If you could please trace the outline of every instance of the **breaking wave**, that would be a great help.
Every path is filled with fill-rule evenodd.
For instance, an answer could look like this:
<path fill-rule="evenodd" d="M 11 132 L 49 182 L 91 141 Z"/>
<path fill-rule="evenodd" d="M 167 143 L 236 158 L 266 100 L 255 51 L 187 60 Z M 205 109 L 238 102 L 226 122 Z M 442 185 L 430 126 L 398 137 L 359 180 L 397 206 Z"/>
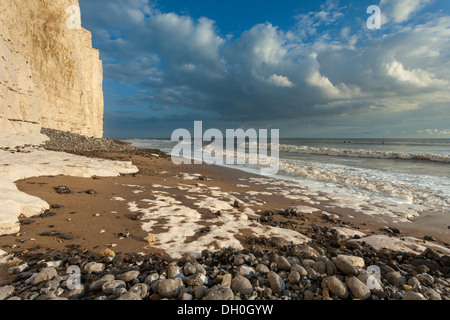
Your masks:
<path fill-rule="evenodd" d="M 280 147 L 280 151 L 288 152 L 292 153 L 311 154 L 333 156 L 353 157 L 364 158 L 390 159 L 413 160 L 430 161 L 437 162 L 450 163 L 450 155 L 446 154 L 420 153 L 397 152 L 391 151 L 368 150 L 362 149 L 357 150 L 353 149 L 322 148 L 319 148 L 307 146 L 300 146 L 281 144 Z"/>

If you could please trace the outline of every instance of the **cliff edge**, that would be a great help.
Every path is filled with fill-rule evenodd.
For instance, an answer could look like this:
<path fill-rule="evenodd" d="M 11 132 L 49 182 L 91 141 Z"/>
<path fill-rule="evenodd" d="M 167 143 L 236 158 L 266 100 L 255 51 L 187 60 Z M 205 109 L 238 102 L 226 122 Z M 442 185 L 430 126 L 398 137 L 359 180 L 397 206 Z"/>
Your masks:
<path fill-rule="evenodd" d="M 39 134 L 41 127 L 61 130 L 94 137 L 103 137 L 103 93 L 102 89 L 103 71 L 98 49 L 92 48 L 91 33 L 77 25 L 71 19 L 76 21 L 77 10 L 72 10 L 80 7 L 77 0 L 1 0 L 0 5 L 0 133 Z"/>

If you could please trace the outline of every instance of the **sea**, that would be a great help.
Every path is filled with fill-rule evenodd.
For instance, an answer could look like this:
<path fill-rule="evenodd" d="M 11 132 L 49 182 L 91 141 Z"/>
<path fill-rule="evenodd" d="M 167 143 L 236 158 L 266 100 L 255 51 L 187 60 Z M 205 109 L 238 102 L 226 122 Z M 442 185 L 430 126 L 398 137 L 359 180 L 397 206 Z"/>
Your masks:
<path fill-rule="evenodd" d="M 279 152 L 278 173 L 271 178 L 293 181 L 309 188 L 335 195 L 352 196 L 364 196 L 370 199 L 380 199 L 394 202 L 424 206 L 435 211 L 446 211 L 450 209 L 450 139 L 290 139 L 280 139 Z M 160 150 L 170 154 L 177 142 L 173 142 L 168 139 L 132 139 L 127 141 L 136 146 Z M 234 169 L 259 174 L 260 165 L 243 164 L 223 165 Z"/>

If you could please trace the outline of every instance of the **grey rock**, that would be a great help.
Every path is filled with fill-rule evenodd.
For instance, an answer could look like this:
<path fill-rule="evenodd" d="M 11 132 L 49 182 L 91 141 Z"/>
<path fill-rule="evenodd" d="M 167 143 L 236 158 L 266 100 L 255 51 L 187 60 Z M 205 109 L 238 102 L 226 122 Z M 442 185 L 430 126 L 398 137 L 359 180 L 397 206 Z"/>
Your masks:
<path fill-rule="evenodd" d="M 256 272 L 255 269 L 247 265 L 242 265 L 238 268 L 237 273 L 249 279 L 255 276 Z"/>
<path fill-rule="evenodd" d="M 93 282 L 89 285 L 89 290 L 92 291 L 96 291 L 101 290 L 103 285 L 107 282 L 109 282 L 115 280 L 115 278 L 113 275 L 109 274 L 108 274 Z"/>
<path fill-rule="evenodd" d="M 350 275 L 357 276 L 359 272 L 357 268 L 348 261 L 348 260 L 341 257 L 337 257 L 339 258 L 335 258 L 334 261 L 333 261 L 337 268 L 343 273 L 347 275 Z"/>
<path fill-rule="evenodd" d="M 349 289 L 353 296 L 357 299 L 366 300 L 371 296 L 371 292 L 367 285 L 362 282 L 357 278 L 353 276 L 349 277 L 346 281 L 346 283 Z"/>
<path fill-rule="evenodd" d="M 268 273 L 269 271 L 270 273 L 270 270 L 266 265 L 262 264 L 258 264 L 256 267 L 256 272 L 257 272 L 264 275 Z"/>
<path fill-rule="evenodd" d="M 314 293 L 313 292 L 309 290 L 305 290 L 303 294 L 304 296 L 304 300 L 309 300 L 307 301 L 313 300 L 314 296 Z"/>
<path fill-rule="evenodd" d="M 108 295 L 114 295 L 119 288 L 126 288 L 126 284 L 124 281 L 120 280 L 115 280 L 104 283 L 102 286 L 102 292 Z"/>
<path fill-rule="evenodd" d="M 302 265 L 306 268 L 310 267 L 311 269 L 314 264 L 315 264 L 315 260 L 310 259 L 306 259 L 302 261 Z"/>
<path fill-rule="evenodd" d="M 291 270 L 291 271 L 295 271 L 299 273 L 301 277 L 306 277 L 307 275 L 307 270 L 302 266 L 298 264 L 294 264 L 296 265 L 292 265 Z"/>
<path fill-rule="evenodd" d="M 422 291 L 421 293 L 429 300 L 442 300 L 442 299 L 439 293 L 437 293 L 434 289 L 426 287 L 423 287 Z"/>
<path fill-rule="evenodd" d="M 187 293 L 183 293 L 182 295 L 182 299 L 180 300 L 189 301 L 193 300 L 193 296 L 191 294 Z"/>
<path fill-rule="evenodd" d="M 427 286 L 432 286 L 434 282 L 434 278 L 430 275 L 425 273 L 421 274 L 416 275 L 416 277 L 420 282 L 422 285 Z"/>
<path fill-rule="evenodd" d="M 35 276 L 31 282 L 32 285 L 34 285 L 47 281 L 51 280 L 53 277 L 57 276 L 57 270 L 53 267 L 46 267 L 42 269 L 41 269 L 39 273 Z"/>
<path fill-rule="evenodd" d="M 118 298 L 115 300 L 136 301 L 142 300 L 141 296 L 140 295 L 133 292 L 126 292 Z"/>
<path fill-rule="evenodd" d="M 280 270 L 288 271 L 291 269 L 291 265 L 289 261 L 283 256 L 281 256 L 277 255 L 275 258 L 275 262 Z"/>
<path fill-rule="evenodd" d="M 317 271 L 310 267 L 308 267 L 306 268 L 307 272 L 307 277 L 312 280 L 316 280 L 320 277 L 320 273 L 317 272 Z"/>
<path fill-rule="evenodd" d="M 103 263 L 91 262 L 89 263 L 87 263 L 84 268 L 87 272 L 91 272 L 95 273 L 103 271 L 105 269 L 105 265 Z"/>
<path fill-rule="evenodd" d="M 181 278 L 183 275 L 182 271 L 180 267 L 176 265 L 173 265 L 168 268 L 168 272 L 167 276 L 169 280 L 170 279 Z"/>
<path fill-rule="evenodd" d="M 311 267 L 320 274 L 325 274 L 327 269 L 326 266 L 325 262 L 321 261 L 318 261 Z"/>
<path fill-rule="evenodd" d="M 19 301 L 23 300 L 19 297 L 16 296 L 12 297 L 11 297 L 5 300 L 12 301 Z"/>
<path fill-rule="evenodd" d="M 127 293 L 129 291 L 125 288 L 121 287 L 117 289 L 114 294 L 116 298 L 118 298 Z"/>
<path fill-rule="evenodd" d="M 229 288 L 224 288 L 219 285 L 216 285 L 209 289 L 203 299 L 204 300 L 234 300 L 234 295 L 233 291 Z"/>
<path fill-rule="evenodd" d="M 327 284 L 329 289 L 331 293 L 337 296 L 342 299 L 344 299 L 348 298 L 349 292 L 346 285 L 340 280 L 335 276 L 331 276 L 327 278 Z"/>
<path fill-rule="evenodd" d="M 140 273 L 140 272 L 136 270 L 132 270 L 118 275 L 116 277 L 117 280 L 121 280 L 125 282 L 130 282 L 139 277 Z"/>
<path fill-rule="evenodd" d="M 202 273 L 198 273 L 189 277 L 185 278 L 185 281 L 188 286 L 197 286 L 201 285 L 208 284 L 209 279 L 203 274 Z"/>
<path fill-rule="evenodd" d="M 183 271 L 185 276 L 189 276 L 194 275 L 197 271 L 196 267 L 190 263 L 188 261 L 184 266 Z"/>
<path fill-rule="evenodd" d="M 224 288 L 231 288 L 233 276 L 231 274 L 227 273 L 228 274 L 223 275 L 223 278 L 221 282 L 221 286 Z"/>
<path fill-rule="evenodd" d="M 301 275 L 296 271 L 291 271 L 288 277 L 288 278 L 289 283 L 295 284 L 299 283 L 301 279 Z"/>
<path fill-rule="evenodd" d="M 86 292 L 86 285 L 82 284 L 73 289 L 69 290 L 67 290 L 63 295 L 63 297 L 69 300 L 77 300 L 84 296 Z"/>
<path fill-rule="evenodd" d="M 399 272 L 395 271 L 394 272 L 390 272 L 385 275 L 385 279 L 392 285 L 396 287 L 400 287 L 405 284 L 406 284 L 406 278 L 402 276 Z"/>
<path fill-rule="evenodd" d="M 149 289 L 149 287 L 147 284 L 143 283 L 138 283 L 136 284 L 130 288 L 129 292 L 135 293 L 135 294 L 139 295 L 142 299 L 146 297 L 148 293 Z"/>
<path fill-rule="evenodd" d="M 253 293 L 253 288 L 251 282 L 246 277 L 239 275 L 233 279 L 232 284 L 232 289 L 244 295 L 249 296 Z"/>
<path fill-rule="evenodd" d="M 208 289 L 206 286 L 200 285 L 202 286 L 196 286 L 194 289 L 194 297 L 197 301 L 198 300 L 202 299 Z"/>
<path fill-rule="evenodd" d="M 239 253 L 241 254 L 237 254 L 234 258 L 234 264 L 238 266 L 239 266 L 246 263 L 250 263 L 251 259 L 248 255 L 243 254 Z"/>
<path fill-rule="evenodd" d="M 149 285 L 151 285 L 158 280 L 159 280 L 160 277 L 158 273 L 153 273 L 149 275 L 145 278 L 144 282 Z"/>
<path fill-rule="evenodd" d="M 407 291 L 403 298 L 403 300 L 428 300 L 420 293 L 411 291 Z"/>
<path fill-rule="evenodd" d="M 169 298 L 167 299 L 175 298 L 177 297 L 180 289 L 180 283 L 177 281 L 173 279 L 164 279 L 163 281 L 162 279 L 158 286 L 158 294 L 163 298 Z"/>
<path fill-rule="evenodd" d="M 14 292 L 14 287 L 9 285 L 8 286 L 4 286 L 0 288 L 0 301 L 9 298 Z"/>
<path fill-rule="evenodd" d="M 278 293 L 279 294 L 283 291 L 284 291 L 286 287 L 285 283 L 281 277 L 276 273 L 272 271 L 267 274 L 267 279 L 268 277 L 270 287 L 274 293 Z"/>

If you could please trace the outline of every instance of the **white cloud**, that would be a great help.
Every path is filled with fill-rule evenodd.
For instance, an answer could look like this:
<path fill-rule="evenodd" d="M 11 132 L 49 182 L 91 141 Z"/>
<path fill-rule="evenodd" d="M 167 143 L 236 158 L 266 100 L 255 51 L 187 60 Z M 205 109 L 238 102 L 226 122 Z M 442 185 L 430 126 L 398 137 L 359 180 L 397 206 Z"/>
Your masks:
<path fill-rule="evenodd" d="M 106 38 L 113 28 L 101 20 L 111 16 L 120 21 L 116 6 L 100 0 L 105 6 L 100 18 L 92 15 L 91 20 L 99 24 L 97 32 L 103 35 L 99 44 L 103 57 L 109 57 L 105 64 L 106 78 L 143 85 L 138 96 L 131 96 L 125 101 L 131 105 L 151 106 L 155 109 L 169 107 L 182 107 L 194 112 L 215 114 L 219 119 L 273 121 L 278 120 L 335 116 L 368 112 L 401 117 L 409 113 L 420 119 L 422 114 L 449 114 L 450 88 L 450 17 L 438 17 L 420 25 L 396 26 L 395 32 L 387 28 L 381 37 L 370 37 L 345 25 L 333 25 L 341 18 L 342 10 L 336 1 L 330 1 L 317 12 L 311 12 L 302 18 L 304 22 L 313 22 L 309 34 L 320 33 L 315 37 L 304 39 L 300 24 L 289 30 L 282 30 L 269 23 L 256 25 L 236 37 L 221 37 L 214 21 L 204 18 L 198 19 L 174 13 L 161 13 L 152 9 L 149 15 L 144 1 L 137 1 L 130 6 L 145 15 L 124 12 L 126 27 L 115 41 Z M 389 17 L 400 20 L 412 17 L 426 1 L 415 2 L 408 12 L 402 16 L 396 10 L 409 2 L 402 0 L 398 2 L 390 2 L 393 12 L 386 11 Z M 335 37 L 320 31 L 328 25 L 333 28 Z M 96 1 L 89 2 L 93 11 L 100 11 L 101 6 L 94 10 Z M 107 34 L 103 29 L 106 24 Z"/>
<path fill-rule="evenodd" d="M 395 60 L 393 62 L 386 64 L 387 74 L 392 77 L 401 82 L 405 82 L 420 87 L 428 87 L 432 85 L 444 85 L 448 82 L 441 80 L 435 79 L 435 75 L 429 72 L 420 69 L 406 70 L 402 64 Z"/>
<path fill-rule="evenodd" d="M 425 133 L 431 135 L 450 135 L 450 129 L 441 130 L 437 129 L 427 129 L 425 130 L 419 130 L 418 132 L 419 134 L 423 134 Z"/>
<path fill-rule="evenodd" d="M 268 81 L 273 84 L 280 87 L 288 87 L 290 88 L 295 86 L 289 79 L 288 77 L 273 74 L 269 79 Z"/>
<path fill-rule="evenodd" d="M 416 13 L 435 0 L 381 0 L 380 5 L 383 11 L 387 11 L 387 15 L 383 18 L 387 20 L 392 19 L 396 23 L 402 23 L 408 21 L 412 15 Z"/>

